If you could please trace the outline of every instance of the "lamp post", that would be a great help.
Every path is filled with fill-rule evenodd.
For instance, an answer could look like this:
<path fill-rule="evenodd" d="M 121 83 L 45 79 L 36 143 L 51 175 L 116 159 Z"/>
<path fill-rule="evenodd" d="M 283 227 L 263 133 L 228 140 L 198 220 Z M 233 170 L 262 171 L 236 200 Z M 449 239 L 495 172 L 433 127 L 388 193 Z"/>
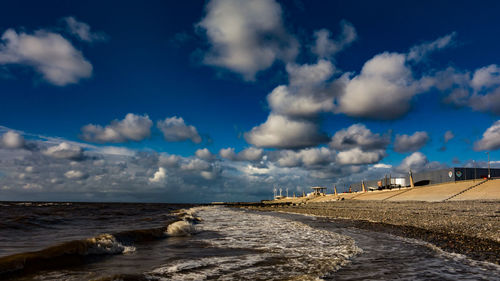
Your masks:
<path fill-rule="evenodd" d="M 490 168 L 490 152 L 486 152 L 488 156 L 488 179 L 492 178 L 491 177 Z"/>
<path fill-rule="evenodd" d="M 474 172 L 474 183 L 477 177 L 476 167 L 475 160 L 473 160 Z"/>

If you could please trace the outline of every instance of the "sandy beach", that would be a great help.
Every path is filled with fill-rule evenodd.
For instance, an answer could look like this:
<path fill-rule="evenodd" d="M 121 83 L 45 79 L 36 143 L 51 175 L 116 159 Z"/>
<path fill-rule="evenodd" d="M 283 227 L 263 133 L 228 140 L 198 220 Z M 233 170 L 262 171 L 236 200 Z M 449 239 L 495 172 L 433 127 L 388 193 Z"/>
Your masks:
<path fill-rule="evenodd" d="M 471 258 L 500 264 L 500 201 L 495 200 L 475 201 L 419 202 L 412 201 L 402 202 L 345 200 L 330 202 L 313 202 L 297 205 L 277 205 L 265 204 L 249 207 L 263 211 L 275 211 L 324 216 L 334 219 L 335 223 L 339 223 L 350 226 L 377 231 L 381 231 L 410 238 L 419 239 L 433 244 L 446 251 L 464 254 Z"/>

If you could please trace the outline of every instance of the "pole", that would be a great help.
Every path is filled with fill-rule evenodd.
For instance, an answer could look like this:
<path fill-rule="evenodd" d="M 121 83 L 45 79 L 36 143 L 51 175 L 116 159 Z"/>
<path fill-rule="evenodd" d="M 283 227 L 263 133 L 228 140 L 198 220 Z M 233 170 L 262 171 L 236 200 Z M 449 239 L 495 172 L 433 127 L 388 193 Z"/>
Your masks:
<path fill-rule="evenodd" d="M 492 178 L 491 177 L 490 168 L 490 154 L 491 153 L 487 152 L 488 156 L 488 179 Z"/>
<path fill-rule="evenodd" d="M 474 170 L 474 183 L 477 177 L 477 173 L 476 169 L 477 171 L 476 167 L 475 160 L 473 160 Z"/>

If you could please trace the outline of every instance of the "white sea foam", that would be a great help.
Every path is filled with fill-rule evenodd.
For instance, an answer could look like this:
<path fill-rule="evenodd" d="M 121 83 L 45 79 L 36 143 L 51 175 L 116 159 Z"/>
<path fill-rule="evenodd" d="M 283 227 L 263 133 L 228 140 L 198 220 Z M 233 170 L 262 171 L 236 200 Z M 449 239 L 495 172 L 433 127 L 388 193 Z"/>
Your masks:
<path fill-rule="evenodd" d="M 189 222 L 187 221 L 178 221 L 168 225 L 166 233 L 170 236 L 188 236 L 192 234 L 196 233 L 196 227 Z"/>
<path fill-rule="evenodd" d="M 135 251 L 135 247 L 131 246 L 125 246 L 116 240 L 114 236 L 110 234 L 103 234 L 98 236 L 86 239 L 86 241 L 89 245 L 85 254 L 89 255 L 96 254 L 96 255 L 105 254 L 111 254 L 130 253 Z"/>
<path fill-rule="evenodd" d="M 416 239 L 401 237 L 397 237 L 401 240 L 416 244 L 422 245 L 431 249 L 444 259 L 462 263 L 467 265 L 478 270 L 479 271 L 483 270 L 487 270 L 491 271 L 498 272 L 500 277 L 500 265 L 485 261 L 481 261 L 472 259 L 462 254 L 450 252 L 446 251 L 431 243 L 424 241 Z"/>
<path fill-rule="evenodd" d="M 327 231 L 313 228 L 302 223 L 269 215 L 220 207 L 201 207 L 190 209 L 202 218 L 199 230 L 219 233 L 216 237 L 202 240 L 215 248 L 234 249 L 229 256 L 214 256 L 195 259 L 181 259 L 160 267 L 147 274 L 151 280 L 201 280 L 215 278 L 221 280 L 275 280 L 279 279 L 316 280 L 327 273 L 334 271 L 348 262 L 349 258 L 361 251 L 350 237 Z M 203 239 L 196 236 L 192 239 Z"/>

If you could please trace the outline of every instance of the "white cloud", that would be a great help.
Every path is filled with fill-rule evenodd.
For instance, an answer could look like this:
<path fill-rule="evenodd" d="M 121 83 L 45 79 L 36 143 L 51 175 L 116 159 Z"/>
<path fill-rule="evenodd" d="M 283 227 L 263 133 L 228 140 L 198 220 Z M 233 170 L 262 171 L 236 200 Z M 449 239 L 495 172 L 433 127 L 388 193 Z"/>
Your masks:
<path fill-rule="evenodd" d="M 181 157 L 177 155 L 162 154 L 161 156 L 160 154 L 159 161 L 160 165 L 169 167 L 173 167 L 178 166 L 181 160 Z"/>
<path fill-rule="evenodd" d="M 210 152 L 207 148 L 202 148 L 204 149 L 200 149 L 196 150 L 195 154 L 196 156 L 197 157 L 204 160 L 213 160 L 215 157 L 215 155 Z"/>
<path fill-rule="evenodd" d="M 79 39 L 83 41 L 90 42 L 100 41 L 104 41 L 108 38 L 107 37 L 104 33 L 98 32 L 91 32 L 90 30 L 90 26 L 87 24 L 83 22 L 77 20 L 74 17 L 70 16 L 71 17 L 67 17 L 63 18 L 63 19 L 67 26 L 68 31 L 74 35 Z"/>
<path fill-rule="evenodd" d="M 306 64 L 302 65 L 288 64 L 286 68 L 289 76 L 289 85 L 282 85 L 275 88 L 267 97 L 268 102 L 273 112 L 284 115 L 293 116 L 311 117 L 321 112 L 332 112 L 334 108 L 334 96 L 337 89 L 338 83 L 326 84 L 327 80 L 331 78 L 334 73 L 335 69 L 331 62 L 324 60 L 320 60 L 315 64 Z"/>
<path fill-rule="evenodd" d="M 360 123 L 352 125 L 346 129 L 344 129 L 337 131 L 330 141 L 329 146 L 335 149 L 341 150 L 345 150 L 358 147 L 364 150 L 372 150 L 385 149 L 390 142 L 390 138 L 389 135 L 384 135 L 376 134 L 367 129 L 365 125 Z"/>
<path fill-rule="evenodd" d="M 309 92 L 312 94 L 297 94 L 291 91 L 289 87 L 283 85 L 275 88 L 267 97 L 269 104 L 273 111 L 279 114 L 290 116 L 305 117 L 313 116 L 321 112 L 331 112 L 334 108 L 334 97 L 326 93 L 316 92 Z"/>
<path fill-rule="evenodd" d="M 204 179 L 208 180 L 212 180 L 216 178 L 217 177 L 217 173 L 212 171 L 201 171 L 200 174 Z"/>
<path fill-rule="evenodd" d="M 97 148 L 97 152 L 98 151 L 102 154 L 110 155 L 129 156 L 133 156 L 137 153 L 135 151 L 124 147 L 108 146 L 104 146 L 106 147 L 101 147 Z"/>
<path fill-rule="evenodd" d="M 408 112 L 410 108 L 410 101 L 416 95 L 425 91 L 434 86 L 438 87 L 443 83 L 434 76 L 424 76 L 419 79 L 415 79 L 411 62 L 417 63 L 424 59 L 426 55 L 433 51 L 439 50 L 450 46 L 453 42 L 454 32 L 429 43 L 426 43 L 412 47 L 408 54 L 400 53 L 392 53 L 386 52 L 376 55 L 365 63 L 359 75 L 350 78 L 346 75 L 342 77 L 345 84 L 344 92 L 338 97 L 338 106 L 336 113 L 343 113 L 350 116 L 386 120 L 391 120 L 400 117 Z"/>
<path fill-rule="evenodd" d="M 199 158 L 194 158 L 192 159 L 187 159 L 187 162 L 182 164 L 181 167 L 182 170 L 197 170 L 195 171 L 207 170 L 212 167 L 210 165 L 210 164 L 204 160 L 198 159 Z"/>
<path fill-rule="evenodd" d="M 454 44 L 454 40 L 456 33 L 454 32 L 439 38 L 434 41 L 424 43 L 419 45 L 413 46 L 410 50 L 408 54 L 408 60 L 419 61 L 423 59 L 430 53 L 434 51 L 449 47 Z"/>
<path fill-rule="evenodd" d="M 237 156 L 239 160 L 248 161 L 255 161 L 260 160 L 263 156 L 263 149 L 261 149 L 253 147 L 249 147 L 239 152 Z"/>
<path fill-rule="evenodd" d="M 285 116 L 271 113 L 265 123 L 255 127 L 249 132 L 245 133 L 245 138 L 247 142 L 258 147 L 277 148 L 297 148 L 313 146 L 326 141 L 326 136 L 320 133 L 318 125 L 308 120 L 296 120 L 288 118 Z"/>
<path fill-rule="evenodd" d="M 311 51 L 319 57 L 322 58 L 329 58 L 342 50 L 353 42 L 357 39 L 357 34 L 355 29 L 353 25 L 345 20 L 341 22 L 342 33 L 334 40 L 330 39 L 331 33 L 326 29 L 322 29 L 314 32 L 315 44 L 311 47 Z"/>
<path fill-rule="evenodd" d="M 81 179 L 85 177 L 86 176 L 83 172 L 76 170 L 70 170 L 64 174 L 66 178 L 71 179 Z"/>
<path fill-rule="evenodd" d="M 142 116 L 131 113 L 128 113 L 123 120 L 113 120 L 110 125 L 104 126 L 89 124 L 81 128 L 82 133 L 81 138 L 86 141 L 92 142 L 103 143 L 108 142 L 117 143 L 129 141 L 140 141 L 150 136 L 150 129 L 153 123 L 152 122 L 147 115 Z"/>
<path fill-rule="evenodd" d="M 280 151 L 277 161 L 278 165 L 282 167 L 292 167 L 307 166 L 322 165 L 331 163 L 335 162 L 335 152 L 332 151 L 325 147 L 319 148 L 309 148 L 298 151 L 288 150 L 284 150 Z"/>
<path fill-rule="evenodd" d="M 476 111 L 487 112 L 491 112 L 495 114 L 500 114 L 500 67 L 496 65 L 491 65 L 474 70 L 473 74 L 467 71 L 461 71 L 451 67 L 443 71 L 437 73 L 434 78 L 436 86 L 441 90 L 447 93 L 444 102 L 460 107 L 466 106 L 471 108 Z"/>
<path fill-rule="evenodd" d="M 157 126 L 162 132 L 164 136 L 165 140 L 174 142 L 181 141 L 190 140 L 195 143 L 201 143 L 201 138 L 197 131 L 195 127 L 191 125 L 186 125 L 183 118 L 174 116 L 174 117 L 164 119 L 166 120 L 161 120 L 157 122 Z"/>
<path fill-rule="evenodd" d="M 373 168 L 378 169 L 388 169 L 392 168 L 392 165 L 388 164 L 378 163 L 379 164 L 375 164 L 374 163 Z"/>
<path fill-rule="evenodd" d="M 43 151 L 43 154 L 56 158 L 70 159 L 77 160 L 81 160 L 83 157 L 83 150 L 80 146 L 72 145 L 66 142 L 63 142 L 58 145 L 57 145 L 50 147 Z"/>
<path fill-rule="evenodd" d="M 287 33 L 282 21 L 282 11 L 280 5 L 273 0 L 211 0 L 206 6 L 206 15 L 197 25 L 204 30 L 212 47 L 203 60 L 207 64 L 226 68 L 241 74 L 247 80 L 254 80 L 257 72 L 269 68 L 276 60 L 289 61 L 293 60 L 297 54 L 299 45 L 296 39 Z"/>
<path fill-rule="evenodd" d="M 409 152 L 413 152 L 418 150 L 421 148 L 428 142 L 429 138 L 427 132 L 422 131 L 418 131 L 411 135 L 396 135 L 396 137 L 394 145 L 394 151 L 402 153 Z"/>
<path fill-rule="evenodd" d="M 397 53 L 382 53 L 365 62 L 360 74 L 351 79 L 347 79 L 344 93 L 339 97 L 338 101 L 339 107 L 336 111 L 352 116 L 386 120 L 398 118 L 404 114 L 409 110 L 411 98 L 429 87 L 420 81 L 416 81 L 413 77 L 412 71 L 406 63 L 406 55 Z"/>
<path fill-rule="evenodd" d="M 472 87 L 476 90 L 480 90 L 484 88 L 487 88 L 500 85 L 500 67 L 494 64 L 488 66 L 477 69 L 474 73 L 471 82 Z"/>
<path fill-rule="evenodd" d="M 498 121 L 497 121 L 483 133 L 482 138 L 474 143 L 474 150 L 478 151 L 485 150 L 496 150 L 500 148 L 500 120 Z"/>
<path fill-rule="evenodd" d="M 422 171 L 429 162 L 426 156 L 420 152 L 415 152 L 403 159 L 401 163 L 397 168 L 396 166 L 396 170 L 402 173 L 406 173 L 410 171 L 411 170 L 414 172 L 418 172 Z"/>
<path fill-rule="evenodd" d="M 291 63 L 287 64 L 286 69 L 287 70 L 290 87 L 296 87 L 313 86 L 322 83 L 331 77 L 335 70 L 335 66 L 329 61 L 325 60 L 318 60 L 317 64 L 307 64 L 299 65 Z"/>
<path fill-rule="evenodd" d="M 222 149 L 219 151 L 219 155 L 223 158 L 234 161 L 257 161 L 261 160 L 264 155 L 264 153 L 263 149 L 252 147 L 250 147 L 243 150 L 236 154 L 234 148 L 226 148 Z"/>
<path fill-rule="evenodd" d="M 166 181 L 167 175 L 166 169 L 162 167 L 160 167 L 159 166 L 158 171 L 155 172 L 152 178 L 149 178 L 149 182 L 154 183 L 163 183 Z"/>
<path fill-rule="evenodd" d="M 236 155 L 235 150 L 234 148 L 224 148 L 219 151 L 219 155 L 223 158 L 230 160 L 234 160 L 236 159 Z"/>
<path fill-rule="evenodd" d="M 92 65 L 70 42 L 59 34 L 43 30 L 38 30 L 33 34 L 29 34 L 22 32 L 18 33 L 12 29 L 8 29 L 3 34 L 1 38 L 4 43 L 0 42 L 0 65 L 9 64 L 17 64 L 32 67 L 36 72 L 40 73 L 45 80 L 55 85 L 60 86 L 77 83 L 82 79 L 91 77 L 92 73 Z"/>
<path fill-rule="evenodd" d="M 367 164 L 371 164 L 379 162 L 385 155 L 385 151 L 383 150 L 368 151 L 364 151 L 357 147 L 349 150 L 343 151 L 337 153 L 337 160 L 336 158 L 337 163 L 344 165 L 352 165 Z"/>
<path fill-rule="evenodd" d="M 15 149 L 24 147 L 25 143 L 24 137 L 18 133 L 13 131 L 7 131 L 7 132 L 3 134 L 0 143 L 0 147 L 2 146 L 6 148 Z"/>

